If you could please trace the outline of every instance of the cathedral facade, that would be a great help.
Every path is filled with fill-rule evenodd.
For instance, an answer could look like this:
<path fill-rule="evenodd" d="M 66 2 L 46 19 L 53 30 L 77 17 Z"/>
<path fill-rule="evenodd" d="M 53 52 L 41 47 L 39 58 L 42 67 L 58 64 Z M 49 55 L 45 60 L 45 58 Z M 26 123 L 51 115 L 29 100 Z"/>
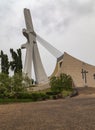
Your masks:
<path fill-rule="evenodd" d="M 57 65 L 55 71 L 56 74 L 54 75 L 58 76 L 62 73 L 64 73 L 71 76 L 73 80 L 75 87 L 84 87 L 86 86 L 91 87 L 95 87 L 95 66 L 88 64 L 84 62 L 73 57 L 65 52 L 62 59 L 61 60 L 57 62 Z"/>

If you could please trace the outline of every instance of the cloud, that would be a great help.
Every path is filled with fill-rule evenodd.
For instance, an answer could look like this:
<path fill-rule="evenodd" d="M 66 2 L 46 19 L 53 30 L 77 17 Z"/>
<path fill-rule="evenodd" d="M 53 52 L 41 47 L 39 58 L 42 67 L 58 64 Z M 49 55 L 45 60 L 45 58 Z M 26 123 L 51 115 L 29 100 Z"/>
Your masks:
<path fill-rule="evenodd" d="M 4 0 L 2 1 L 4 2 L 0 1 L 0 10 L 1 8 L 0 15 L 0 26 L 2 30 L 2 34 L 1 32 L 0 35 L 6 36 L 8 34 L 12 35 L 19 32 L 18 31 L 20 28 L 20 31 L 22 27 L 25 26 L 23 14 L 23 8 L 25 8 L 25 7 L 30 9 L 32 14 L 35 30 L 37 30 L 39 32 L 43 29 L 45 33 L 58 31 L 59 32 L 64 32 L 64 28 L 65 29 L 71 25 L 71 23 L 77 20 L 82 17 L 91 13 L 94 12 L 95 7 L 95 3 L 94 0 L 59 0 L 61 1 L 55 0 L 25 0 L 21 1 L 17 0 L 16 1 L 12 0 L 6 1 L 8 0 Z"/>
<path fill-rule="evenodd" d="M 90 16 L 90 15 L 95 14 L 95 1 L 93 0 L 4 0 L 0 0 L 0 48 L 6 52 L 8 54 L 10 48 L 15 48 L 13 49 L 19 48 L 21 44 L 25 43 L 26 39 L 24 37 L 22 33 L 22 29 L 26 27 L 25 26 L 23 11 L 23 8 L 29 8 L 31 12 L 32 17 L 35 30 L 38 34 L 44 34 L 41 36 L 45 36 L 48 40 L 49 37 L 53 42 L 55 47 L 64 46 L 63 45 L 63 40 L 64 42 L 63 36 L 63 32 L 65 36 L 65 32 L 72 28 L 69 27 L 74 26 L 74 23 L 78 22 L 79 20 L 88 15 Z M 60 35 L 62 35 L 62 43 L 61 40 L 59 44 L 58 40 L 58 36 L 60 40 Z M 66 36 L 69 37 L 70 33 Z M 67 37 L 68 42 L 70 42 L 68 39 Z M 93 18 L 94 16 L 94 15 L 92 16 Z M 82 21 L 85 22 L 85 21 L 86 20 Z M 62 47 L 60 47 L 61 50 Z M 42 50 L 41 53 L 43 53 Z"/>
<path fill-rule="evenodd" d="M 82 0 L 78 0 L 74 1 L 76 0 L 70 0 L 72 1 L 68 4 L 71 6 L 69 6 L 71 10 L 77 13 L 83 15 L 81 14 L 86 14 L 90 13 L 94 11 L 95 3 L 95 1 L 91 0 L 86 0 L 80 1 Z"/>
<path fill-rule="evenodd" d="M 19 42 L 23 42 L 25 40 L 23 37 L 22 32 L 22 28 L 25 27 L 23 12 L 23 8 L 29 8 L 31 11 L 33 22 L 35 30 L 39 33 L 42 32 L 46 34 L 50 33 L 54 33 L 56 32 L 61 34 L 62 33 L 67 30 L 68 27 L 74 22 L 82 17 L 86 16 L 84 15 L 89 15 L 93 13 L 95 13 L 95 1 L 93 0 L 59 0 L 61 1 L 55 0 L 25 0 L 21 1 L 17 0 L 16 1 L 12 0 L 6 1 L 8 0 L 4 0 L 2 1 L 0 0 L 0 29 L 1 29 L 0 34 L 0 39 L 1 43 L 3 43 L 2 47 L 3 49 L 7 41 L 9 45 L 9 47 L 13 45 L 14 42 L 15 46 L 15 47 L 19 46 Z"/>
<path fill-rule="evenodd" d="M 95 2 L 92 0 L 81 0 L 83 1 L 79 0 L 59 0 L 61 1 L 55 0 L 51 0 L 51 3 L 50 0 L 47 0 L 44 2 L 41 0 L 42 3 L 35 8 L 33 10 L 33 17 L 35 21 L 35 25 L 37 25 L 36 31 L 41 31 L 37 29 L 43 28 L 44 29 L 46 33 L 54 31 L 52 32 L 54 32 L 58 29 L 59 32 L 65 31 L 63 30 L 65 29 L 71 25 L 71 23 L 81 18 L 82 17 L 86 16 L 84 15 L 89 15 L 93 12 L 95 12 Z M 35 10 L 40 10 L 38 11 Z M 38 26 L 37 24 L 38 22 Z"/>

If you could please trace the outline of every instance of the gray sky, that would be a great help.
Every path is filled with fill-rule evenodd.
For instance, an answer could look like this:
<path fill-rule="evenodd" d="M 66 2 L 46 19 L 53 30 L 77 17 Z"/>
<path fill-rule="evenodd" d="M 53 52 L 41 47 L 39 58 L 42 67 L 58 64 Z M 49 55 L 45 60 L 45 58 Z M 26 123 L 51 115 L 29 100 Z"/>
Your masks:
<path fill-rule="evenodd" d="M 25 38 L 22 34 L 22 29 L 26 27 L 25 26 L 23 11 L 23 8 L 29 8 L 31 12 L 33 22 L 35 31 L 46 40 L 59 50 L 64 53 L 64 51 L 65 51 L 73 56 L 86 62 L 90 64 L 95 65 L 95 13 L 95 0 L 4 0 L 0 0 L 0 49 L 5 50 L 3 51 L 9 55 L 9 49 L 12 48 L 16 49 L 20 47 L 23 43 L 27 42 Z M 47 74 L 51 74 L 53 71 L 57 60 L 38 43 L 42 60 Z M 23 62 L 25 55 L 25 51 L 23 51 Z"/>

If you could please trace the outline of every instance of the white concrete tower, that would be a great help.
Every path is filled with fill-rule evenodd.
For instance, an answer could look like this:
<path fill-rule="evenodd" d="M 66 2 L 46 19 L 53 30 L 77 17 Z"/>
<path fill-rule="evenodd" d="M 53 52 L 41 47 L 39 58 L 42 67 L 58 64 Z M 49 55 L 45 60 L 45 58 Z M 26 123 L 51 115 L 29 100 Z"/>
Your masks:
<path fill-rule="evenodd" d="M 35 36 L 30 33 L 31 31 L 32 33 L 34 29 L 33 28 L 31 17 L 30 13 L 28 9 L 24 9 L 24 13 L 26 26 L 27 29 L 23 29 L 23 34 L 27 39 L 27 43 L 22 45 L 21 48 L 23 48 L 21 49 L 26 48 L 26 53 L 25 62 L 24 69 L 24 73 L 28 75 L 27 76 L 31 79 L 32 67 L 33 52 L 33 41 L 35 41 Z"/>
<path fill-rule="evenodd" d="M 26 48 L 26 55 L 24 69 L 24 73 L 27 74 L 30 79 L 31 79 L 32 64 L 32 60 L 34 64 L 34 70 L 37 84 L 44 83 L 42 82 L 47 82 L 48 80 L 48 78 L 43 67 L 39 53 L 36 40 L 36 35 L 34 31 L 32 22 L 30 13 L 29 9 L 26 9 L 25 7 L 24 11 L 26 26 L 27 29 L 23 29 L 23 34 L 27 39 L 27 43 L 21 46 L 22 48 Z"/>

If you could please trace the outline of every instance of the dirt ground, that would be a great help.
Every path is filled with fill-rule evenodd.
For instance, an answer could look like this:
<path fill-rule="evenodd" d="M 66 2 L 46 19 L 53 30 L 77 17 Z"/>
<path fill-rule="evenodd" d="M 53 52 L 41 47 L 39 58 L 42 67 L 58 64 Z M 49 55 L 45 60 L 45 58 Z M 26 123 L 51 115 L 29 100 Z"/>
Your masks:
<path fill-rule="evenodd" d="M 4 105 L 0 105 L 0 130 L 95 130 L 95 96 L 93 97 L 80 97 L 80 95 L 78 99 L 78 97 L 74 98 L 70 98 L 57 100 L 52 100 L 39 102 L 25 103 L 8 104 Z"/>

